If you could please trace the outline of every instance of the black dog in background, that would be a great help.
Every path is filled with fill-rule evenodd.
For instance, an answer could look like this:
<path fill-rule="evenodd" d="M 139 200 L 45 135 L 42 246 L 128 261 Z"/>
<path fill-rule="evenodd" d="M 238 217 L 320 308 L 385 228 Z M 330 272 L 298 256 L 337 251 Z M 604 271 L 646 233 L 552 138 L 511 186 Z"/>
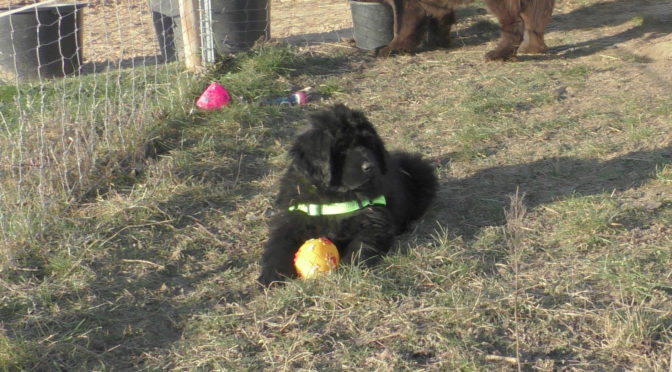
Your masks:
<path fill-rule="evenodd" d="M 342 262 L 363 262 L 368 265 L 390 250 L 395 235 L 403 232 L 409 223 L 421 217 L 430 204 L 436 192 L 437 182 L 433 167 L 418 155 L 401 152 L 388 153 L 373 126 L 362 113 L 339 104 L 328 110 L 312 116 L 310 129 L 298 136 L 290 151 L 291 165 L 282 178 L 276 202 L 279 212 L 271 222 L 270 235 L 261 260 L 260 283 L 267 286 L 273 282 L 298 277 L 293 261 L 295 252 L 309 238 L 327 237 L 337 246 Z"/>

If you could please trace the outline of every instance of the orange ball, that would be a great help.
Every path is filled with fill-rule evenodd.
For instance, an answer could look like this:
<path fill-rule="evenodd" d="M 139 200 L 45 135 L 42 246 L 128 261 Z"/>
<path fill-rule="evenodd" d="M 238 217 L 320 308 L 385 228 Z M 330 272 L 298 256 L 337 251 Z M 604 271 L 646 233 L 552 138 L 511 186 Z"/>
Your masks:
<path fill-rule="evenodd" d="M 299 276 L 305 279 L 314 277 L 322 273 L 330 271 L 338 266 L 340 259 L 339 253 L 335 245 L 327 238 L 322 237 L 320 238 L 310 239 L 303 243 L 295 254 L 294 263 Z"/>

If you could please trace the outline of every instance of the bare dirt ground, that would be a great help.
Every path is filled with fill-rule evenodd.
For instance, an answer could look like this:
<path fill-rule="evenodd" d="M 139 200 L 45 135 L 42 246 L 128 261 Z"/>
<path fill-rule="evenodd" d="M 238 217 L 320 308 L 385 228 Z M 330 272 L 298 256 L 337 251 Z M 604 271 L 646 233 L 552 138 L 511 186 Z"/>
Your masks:
<path fill-rule="evenodd" d="M 627 51 L 646 60 L 648 69 L 652 73 L 660 76 L 659 82 L 669 81 L 672 76 L 672 26 L 672 3 L 665 1 L 650 1 L 606 1 L 592 7 L 571 11 L 572 7 L 577 1 L 560 1 L 555 9 L 552 23 L 549 28 L 549 37 L 553 39 L 562 39 L 567 32 L 573 30 L 572 35 L 574 44 L 569 43 L 565 46 L 557 48 L 559 54 L 583 49 L 585 54 L 611 48 L 615 48 Z"/>
<path fill-rule="evenodd" d="M 558 0 L 547 36 L 550 44 L 563 45 L 551 51 L 561 54 L 581 49 L 588 52 L 605 48 L 623 48 L 650 60 L 650 69 L 654 73 L 669 77 L 672 71 L 668 64 L 672 56 L 672 38 L 669 33 L 672 20 L 672 5 L 666 1 L 605 1 L 595 6 L 575 10 L 581 1 L 575 0 Z M 82 29 L 84 62 L 120 61 L 158 55 L 159 50 L 149 8 L 145 0 L 91 0 L 85 8 Z M 270 4 L 271 10 L 271 38 L 277 40 L 282 40 L 296 44 L 312 45 L 323 43 L 344 43 L 344 39 L 352 37 L 352 23 L 348 0 L 272 0 Z M 457 23 L 457 47 L 463 38 L 471 38 L 464 23 Z M 27 1 L 0 0 L 0 8 L 15 7 Z M 573 30 L 572 39 L 563 40 L 569 30 Z M 483 17 L 495 22 L 494 18 L 483 11 Z M 639 18 L 641 24 L 633 26 Z"/>
<path fill-rule="evenodd" d="M 122 60 L 128 58 L 158 55 L 159 49 L 149 9 L 145 0 L 130 0 L 114 2 L 94 0 L 86 10 L 83 29 L 84 57 L 86 61 Z M 324 41 L 336 40 L 327 35 L 332 32 L 347 29 L 352 25 L 347 1 L 339 0 L 318 1 L 310 0 L 275 0 L 270 2 L 271 10 L 271 38 L 276 39 L 294 38 L 294 42 L 313 39 Z"/>
<path fill-rule="evenodd" d="M 150 9 L 146 0 L 90 0 L 83 13 L 82 33 L 84 62 L 113 62 L 159 55 L 159 48 L 152 21 Z M 352 35 L 350 9 L 347 0 L 271 0 L 270 4 L 271 30 L 271 38 L 298 43 L 333 42 Z M 0 0 L 0 8 L 13 8 L 30 3 L 29 1 Z"/>

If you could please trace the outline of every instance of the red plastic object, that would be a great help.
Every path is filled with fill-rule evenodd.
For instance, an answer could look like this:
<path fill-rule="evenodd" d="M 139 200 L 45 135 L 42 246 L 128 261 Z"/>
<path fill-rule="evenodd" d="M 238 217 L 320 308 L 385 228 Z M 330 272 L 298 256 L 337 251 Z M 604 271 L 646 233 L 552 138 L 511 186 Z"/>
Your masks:
<path fill-rule="evenodd" d="M 215 110 L 220 108 L 229 104 L 231 100 L 230 96 L 228 92 L 223 86 L 216 82 L 212 82 L 201 95 L 196 102 L 196 106 L 200 109 L 207 110 Z"/>
<path fill-rule="evenodd" d="M 297 91 L 291 96 L 290 97 L 290 101 L 294 104 L 304 105 L 308 102 L 308 98 L 305 92 L 301 91 Z"/>

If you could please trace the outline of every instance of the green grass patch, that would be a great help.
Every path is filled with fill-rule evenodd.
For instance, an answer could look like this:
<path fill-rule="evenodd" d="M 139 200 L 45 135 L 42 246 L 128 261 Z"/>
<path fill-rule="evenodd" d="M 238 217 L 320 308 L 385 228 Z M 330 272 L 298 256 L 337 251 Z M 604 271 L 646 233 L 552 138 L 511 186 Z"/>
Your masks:
<path fill-rule="evenodd" d="M 548 205 L 554 210 L 560 213 L 559 222 L 550 234 L 561 249 L 575 251 L 588 251 L 613 245 L 612 235 L 616 226 L 613 222 L 620 212 L 617 203 L 607 197 L 599 196 L 597 197 L 573 197 L 566 200 Z"/>
<path fill-rule="evenodd" d="M 0 157 L 0 370 L 278 370 L 462 370 L 466 371 L 515 370 L 668 370 L 672 341 L 671 287 L 669 281 L 672 206 L 669 134 L 671 90 L 622 60 L 597 69 L 592 56 L 522 58 L 516 63 L 484 63 L 481 58 L 492 43 L 481 43 L 478 35 L 467 45 L 380 60 L 344 44 L 295 47 L 268 44 L 230 57 L 198 80 L 175 65 L 110 72 L 52 81 L 41 85 L 0 86 Z M 439 193 L 428 214 L 395 242 L 392 253 L 372 268 L 343 265 L 327 276 L 266 290 L 255 284 L 279 178 L 288 163 L 287 151 L 308 115 L 337 101 L 365 111 L 390 149 L 419 151 L 438 167 Z M 211 81 L 222 82 L 234 99 L 227 108 L 202 113 L 192 107 L 196 98 Z M 264 100 L 312 86 L 310 104 L 303 106 L 267 105 Z M 518 186 L 526 194 L 521 203 L 529 213 L 512 213 L 509 199 Z M 586 30 L 562 30 L 568 38 L 587 39 Z M 468 30 L 497 33 L 490 22 Z M 565 3 L 563 9 L 598 3 L 593 0 Z M 459 10 L 467 16 L 484 17 L 479 8 Z"/>
<path fill-rule="evenodd" d="M 656 166 L 655 173 L 655 179 L 665 184 L 667 184 L 672 183 L 672 165 L 670 164 L 661 164 Z"/>

